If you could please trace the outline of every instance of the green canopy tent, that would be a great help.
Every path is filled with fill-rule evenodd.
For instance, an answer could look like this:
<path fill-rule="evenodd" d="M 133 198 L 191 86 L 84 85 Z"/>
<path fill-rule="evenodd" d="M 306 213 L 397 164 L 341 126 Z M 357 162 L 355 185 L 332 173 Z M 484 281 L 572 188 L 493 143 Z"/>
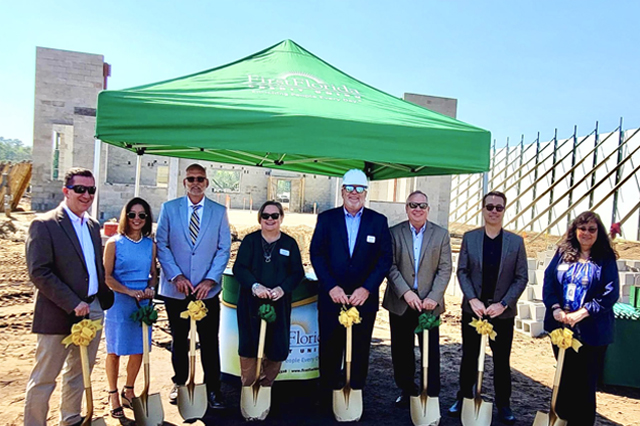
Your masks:
<path fill-rule="evenodd" d="M 102 141 L 141 154 L 162 155 L 333 176 L 340 176 L 350 168 L 363 169 L 372 180 L 433 175 L 482 172 L 489 169 L 490 132 L 437 113 L 382 92 L 347 75 L 290 40 L 286 40 L 260 52 L 221 67 L 166 81 L 122 90 L 102 91 L 97 100 L 96 147 Z"/>

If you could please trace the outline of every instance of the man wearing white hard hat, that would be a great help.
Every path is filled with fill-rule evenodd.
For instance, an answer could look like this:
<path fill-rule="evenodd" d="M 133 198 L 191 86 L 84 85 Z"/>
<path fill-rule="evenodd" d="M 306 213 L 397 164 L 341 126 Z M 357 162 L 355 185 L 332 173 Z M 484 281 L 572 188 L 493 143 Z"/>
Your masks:
<path fill-rule="evenodd" d="M 361 323 L 353 326 L 351 377 L 351 388 L 362 389 L 366 380 L 372 331 L 379 303 L 378 289 L 390 269 L 392 261 L 391 239 L 387 219 L 384 215 L 364 207 L 368 186 L 368 179 L 361 170 L 353 169 L 344 174 L 342 188 L 343 206 L 319 213 L 310 249 L 311 261 L 319 281 L 318 302 L 320 342 L 320 384 L 323 392 L 322 399 L 328 402 L 332 390 L 340 389 L 344 382 L 342 363 L 346 340 L 345 329 L 338 320 L 341 307 L 356 307 L 362 319 Z"/>

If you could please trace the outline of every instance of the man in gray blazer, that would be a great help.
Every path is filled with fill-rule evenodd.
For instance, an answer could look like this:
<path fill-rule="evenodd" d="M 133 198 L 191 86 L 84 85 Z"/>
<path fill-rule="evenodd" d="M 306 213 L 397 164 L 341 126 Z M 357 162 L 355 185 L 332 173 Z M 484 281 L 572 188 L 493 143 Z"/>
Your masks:
<path fill-rule="evenodd" d="M 460 414 L 462 398 L 472 398 L 474 385 L 477 377 L 477 361 L 479 354 L 481 336 L 469 324 L 474 317 L 480 318 L 489 317 L 497 334 L 495 341 L 489 341 L 493 354 L 495 399 L 499 419 L 505 424 L 514 424 L 516 420 L 510 407 L 511 385 L 510 355 L 513 337 L 514 320 L 517 301 L 528 283 L 528 273 L 526 252 L 522 237 L 502 229 L 502 225 L 507 199 L 502 192 L 493 191 L 484 195 L 482 202 L 485 226 L 468 232 L 464 234 L 459 257 L 457 276 L 464 295 L 462 305 L 462 358 L 460 372 L 460 388 L 457 401 L 449 410 L 449 415 L 456 416 Z"/>
<path fill-rule="evenodd" d="M 159 292 L 165 303 L 172 334 L 172 364 L 174 369 L 173 386 L 169 396 L 170 402 L 176 403 L 179 384 L 184 385 L 189 375 L 188 340 L 190 320 L 180 318 L 180 313 L 186 310 L 190 300 L 203 300 L 208 310 L 208 315 L 197 323 L 202 362 L 210 409 L 226 409 L 220 389 L 220 363 L 218 335 L 220 310 L 219 297 L 222 276 L 230 256 L 230 231 L 225 207 L 210 200 L 204 195 L 209 183 L 204 167 L 193 163 L 187 169 L 183 184 L 187 192 L 186 196 L 164 203 L 159 216 L 156 237 L 158 258 L 162 268 Z"/>
<path fill-rule="evenodd" d="M 26 242 L 26 259 L 30 278 L 36 288 L 32 331 L 37 334 L 35 361 L 27 386 L 25 400 L 24 422 L 25 426 L 46 426 L 50 397 L 56 385 L 56 380 L 62 369 L 62 388 L 60 404 L 60 426 L 81 425 L 82 419 L 80 415 L 83 391 L 82 369 L 78 347 L 72 344 L 67 348 L 61 342 L 71 331 L 71 326 L 87 316 L 91 319 L 103 321 L 103 310 L 110 309 L 114 299 L 113 293 L 105 284 L 99 223 L 90 217 L 87 212 L 93 202 L 96 189 L 94 177 L 89 169 L 72 168 L 65 175 L 63 188 L 64 200 L 58 207 L 34 219 L 30 225 Z M 88 346 L 90 368 L 94 365 L 101 335 L 100 330 Z"/>
<path fill-rule="evenodd" d="M 418 395 L 418 388 L 414 382 L 415 368 L 415 336 L 414 331 L 418 324 L 418 318 L 422 311 L 431 312 L 438 317 L 445 309 L 444 294 L 451 275 L 451 255 L 450 238 L 446 229 L 428 221 L 429 208 L 427 195 L 420 191 L 415 191 L 407 197 L 406 210 L 408 220 L 394 226 L 390 229 L 393 251 L 393 262 L 388 276 L 387 285 L 382 305 L 389 311 L 391 338 L 391 350 L 395 381 L 402 393 L 395 401 L 396 407 L 405 408 L 409 406 L 409 396 Z M 440 371 L 439 326 L 429 331 L 429 347 L 428 396 L 438 397 L 440 389 Z M 422 350 L 422 334 L 418 334 L 421 352 Z"/>

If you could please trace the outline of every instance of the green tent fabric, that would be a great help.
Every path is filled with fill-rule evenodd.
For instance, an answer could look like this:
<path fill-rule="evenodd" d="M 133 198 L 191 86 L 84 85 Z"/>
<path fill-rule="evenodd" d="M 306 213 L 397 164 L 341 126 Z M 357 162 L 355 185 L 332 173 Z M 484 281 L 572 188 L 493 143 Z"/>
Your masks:
<path fill-rule="evenodd" d="M 164 155 L 340 177 L 349 168 L 363 169 L 372 180 L 429 175 L 483 172 L 489 169 L 490 132 L 434 112 L 384 93 L 347 75 L 290 40 L 285 41 L 238 61 L 213 69 L 167 81 L 122 90 L 102 91 L 98 97 L 96 137 L 104 142 L 145 154 Z"/>

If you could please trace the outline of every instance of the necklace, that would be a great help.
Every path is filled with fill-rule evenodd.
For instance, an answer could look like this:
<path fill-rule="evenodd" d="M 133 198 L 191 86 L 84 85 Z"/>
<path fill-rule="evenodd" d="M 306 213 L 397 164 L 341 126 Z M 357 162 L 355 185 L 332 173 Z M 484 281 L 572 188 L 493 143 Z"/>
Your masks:
<path fill-rule="evenodd" d="M 143 238 L 142 234 L 138 240 L 135 240 L 131 238 L 126 234 L 123 234 L 125 238 L 132 242 L 136 244 L 138 244 L 142 241 L 144 237 Z"/>
<path fill-rule="evenodd" d="M 268 243 L 263 237 L 262 239 L 262 243 L 263 255 L 266 263 L 269 263 L 271 260 L 272 253 L 277 241 L 277 240 L 270 243 Z"/>

